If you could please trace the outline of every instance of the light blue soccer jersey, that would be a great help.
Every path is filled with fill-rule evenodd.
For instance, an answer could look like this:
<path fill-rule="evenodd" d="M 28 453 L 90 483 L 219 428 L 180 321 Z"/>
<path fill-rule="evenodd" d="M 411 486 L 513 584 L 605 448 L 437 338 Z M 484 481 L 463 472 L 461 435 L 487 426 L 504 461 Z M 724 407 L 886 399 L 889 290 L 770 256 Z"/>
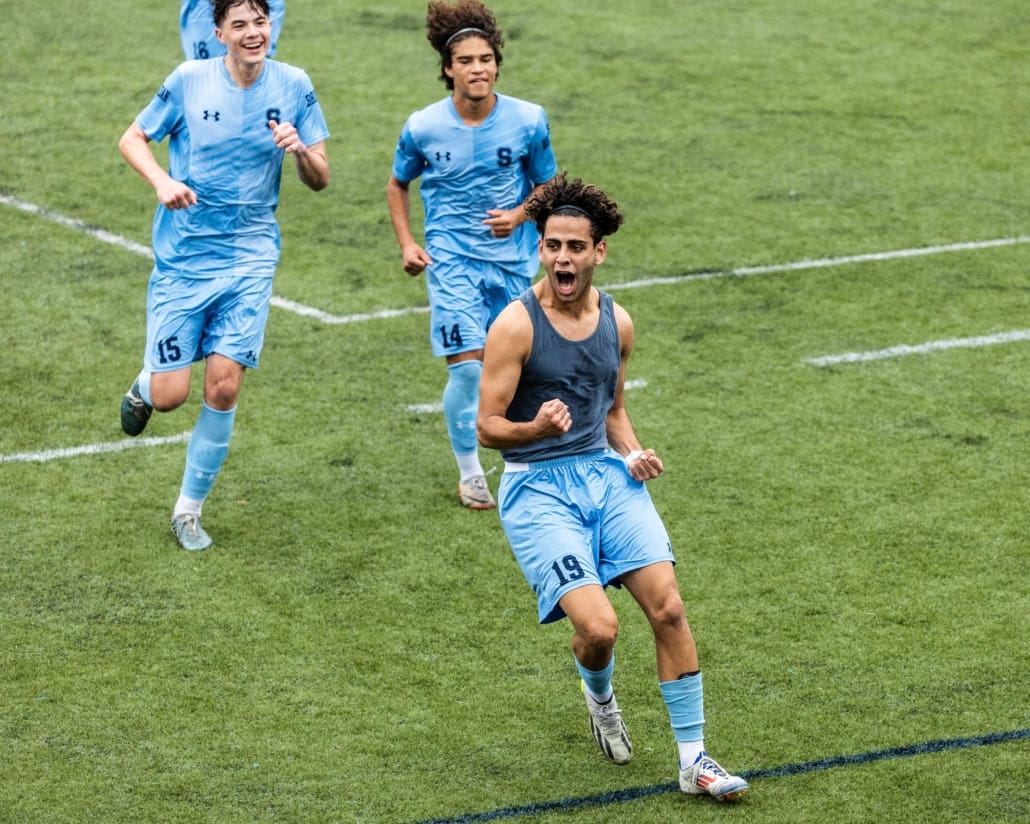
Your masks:
<path fill-rule="evenodd" d="M 511 265 L 525 265 L 529 277 L 538 269 L 536 228 L 529 220 L 521 224 L 510 238 L 495 238 L 484 223 L 489 209 L 511 209 L 523 201 L 535 185 L 551 179 L 557 171 L 546 112 L 538 105 L 497 93 L 497 103 L 485 122 L 475 127 L 463 123 L 450 96 L 410 115 L 402 131 L 394 155 L 393 176 L 406 184 L 421 176 L 420 189 L 425 211 L 425 244 L 431 258 L 436 250 Z"/>
<path fill-rule="evenodd" d="M 227 48 L 215 37 L 211 0 L 181 0 L 180 21 L 180 36 L 185 59 L 201 59 L 224 56 Z M 274 57 L 285 13 L 285 0 L 269 0 L 271 31 L 271 39 L 267 56 Z"/>
<path fill-rule="evenodd" d="M 172 211 L 159 204 L 153 220 L 153 249 L 159 271 L 204 278 L 238 275 L 272 277 L 279 259 L 280 237 L 274 213 L 277 206 L 284 152 L 274 144 L 268 120 L 293 123 L 306 146 L 325 140 L 330 133 L 309 77 L 302 69 L 267 59 L 261 76 L 251 88 L 241 89 L 232 80 L 222 59 L 183 62 L 165 81 L 150 104 L 136 119 L 138 126 L 154 142 L 169 138 L 169 173 L 175 179 L 185 182 L 197 194 L 197 205 Z"/>

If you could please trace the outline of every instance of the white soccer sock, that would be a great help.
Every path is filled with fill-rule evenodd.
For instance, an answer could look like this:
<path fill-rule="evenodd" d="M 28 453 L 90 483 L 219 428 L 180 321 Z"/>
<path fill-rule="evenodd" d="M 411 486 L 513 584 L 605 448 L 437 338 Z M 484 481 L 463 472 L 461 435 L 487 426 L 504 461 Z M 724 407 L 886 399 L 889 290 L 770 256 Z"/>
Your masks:
<path fill-rule="evenodd" d="M 677 742 L 679 753 L 679 761 L 682 769 L 692 766 L 703 751 L 704 753 L 704 743 L 702 739 L 698 741 L 682 742 Z"/>
<path fill-rule="evenodd" d="M 455 455 L 460 474 L 460 480 L 464 482 L 473 477 L 485 474 L 480 461 L 478 451 L 464 455 Z"/>
<path fill-rule="evenodd" d="M 173 510 L 173 518 L 183 514 L 191 514 L 200 517 L 202 508 L 204 501 L 190 498 L 180 494 Z"/>

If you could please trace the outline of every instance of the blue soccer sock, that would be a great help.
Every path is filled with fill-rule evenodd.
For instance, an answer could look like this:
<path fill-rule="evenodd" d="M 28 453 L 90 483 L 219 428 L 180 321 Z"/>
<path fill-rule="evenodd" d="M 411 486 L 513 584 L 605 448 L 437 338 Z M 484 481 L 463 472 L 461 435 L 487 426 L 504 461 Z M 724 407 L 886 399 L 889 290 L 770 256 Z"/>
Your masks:
<path fill-rule="evenodd" d="M 459 462 L 463 480 L 483 472 L 478 460 L 478 445 L 476 427 L 479 397 L 479 383 L 482 370 L 482 362 L 474 359 L 448 365 L 448 381 L 443 394 L 444 413 L 452 449 Z M 475 456 L 475 461 L 461 460 L 467 456 Z"/>
<path fill-rule="evenodd" d="M 605 703 L 612 698 L 613 692 L 611 682 L 615 661 L 614 652 L 609 662 L 603 669 L 598 671 L 587 669 L 574 657 L 577 669 L 584 683 L 588 696 L 598 703 Z"/>
<path fill-rule="evenodd" d="M 180 492 L 181 496 L 199 501 L 206 499 L 224 463 L 233 429 L 236 407 L 227 411 L 215 410 L 204 403 L 187 447 L 186 464 Z"/>
<path fill-rule="evenodd" d="M 681 768 L 689 767 L 704 748 L 703 739 L 704 720 L 703 705 L 703 685 L 701 672 L 680 677 L 676 681 L 660 682 L 659 686 L 663 699 L 666 704 L 675 738 L 678 744 Z"/>

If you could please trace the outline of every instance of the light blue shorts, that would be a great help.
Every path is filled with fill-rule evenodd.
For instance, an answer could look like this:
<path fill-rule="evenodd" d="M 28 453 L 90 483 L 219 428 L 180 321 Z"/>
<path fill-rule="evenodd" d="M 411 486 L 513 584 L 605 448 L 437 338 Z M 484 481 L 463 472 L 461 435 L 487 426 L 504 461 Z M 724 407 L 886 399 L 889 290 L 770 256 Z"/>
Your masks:
<path fill-rule="evenodd" d="M 188 278 L 161 274 L 155 268 L 149 281 L 147 297 L 147 339 L 144 357 L 144 369 L 155 372 L 176 370 L 217 353 L 249 368 L 257 368 L 262 347 L 272 292 L 272 278 L 262 277 Z"/>
<path fill-rule="evenodd" d="M 628 572 L 666 560 L 675 563 L 667 530 L 654 506 L 644 483 L 632 479 L 620 454 L 610 449 L 588 454 L 528 464 L 507 464 L 498 489 L 501 521 L 520 568 L 537 597 L 539 623 L 550 623 L 565 616 L 558 602 L 569 591 L 588 584 L 620 586 L 620 577 Z"/>
<path fill-rule="evenodd" d="M 522 275 L 524 268 L 512 270 L 495 263 L 433 251 L 434 264 L 425 272 L 431 316 L 430 331 L 433 356 L 443 357 L 483 348 L 487 331 L 501 311 L 531 285 L 533 278 Z"/>

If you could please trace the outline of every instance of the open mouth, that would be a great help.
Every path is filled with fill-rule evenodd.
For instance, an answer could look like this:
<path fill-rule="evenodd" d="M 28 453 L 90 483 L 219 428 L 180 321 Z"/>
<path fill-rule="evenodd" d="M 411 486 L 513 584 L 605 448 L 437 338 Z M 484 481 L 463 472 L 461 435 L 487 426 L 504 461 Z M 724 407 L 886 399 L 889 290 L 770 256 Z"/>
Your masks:
<path fill-rule="evenodd" d="M 576 277 L 574 273 L 562 271 L 555 271 L 556 286 L 559 293 L 564 294 L 570 294 L 574 292 L 576 283 Z"/>

